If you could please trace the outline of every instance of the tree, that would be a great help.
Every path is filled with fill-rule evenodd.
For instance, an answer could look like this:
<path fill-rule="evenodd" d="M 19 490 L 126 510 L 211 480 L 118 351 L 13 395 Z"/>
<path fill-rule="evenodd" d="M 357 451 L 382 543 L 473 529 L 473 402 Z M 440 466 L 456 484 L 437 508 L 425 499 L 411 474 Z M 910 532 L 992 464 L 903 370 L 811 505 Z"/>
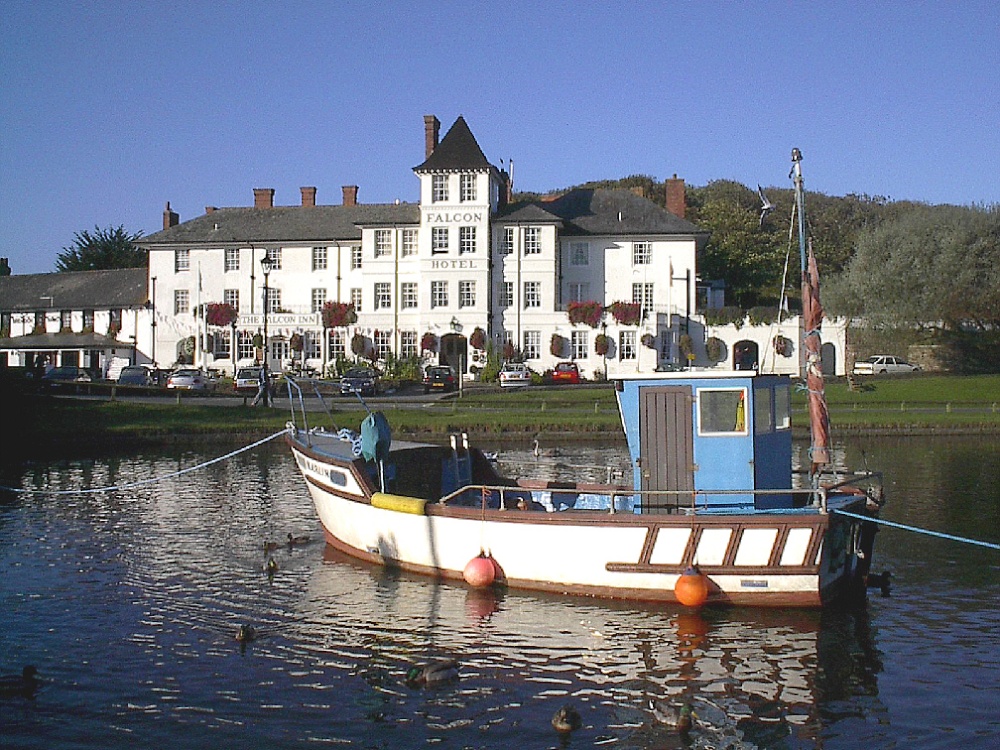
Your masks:
<path fill-rule="evenodd" d="M 118 228 L 109 227 L 104 230 L 96 226 L 93 234 L 86 230 L 74 233 L 74 244 L 66 248 L 57 256 L 56 269 L 60 272 L 144 267 L 148 263 L 147 251 L 138 247 L 136 243 L 142 236 L 142 231 L 130 235 L 121 224 Z"/>

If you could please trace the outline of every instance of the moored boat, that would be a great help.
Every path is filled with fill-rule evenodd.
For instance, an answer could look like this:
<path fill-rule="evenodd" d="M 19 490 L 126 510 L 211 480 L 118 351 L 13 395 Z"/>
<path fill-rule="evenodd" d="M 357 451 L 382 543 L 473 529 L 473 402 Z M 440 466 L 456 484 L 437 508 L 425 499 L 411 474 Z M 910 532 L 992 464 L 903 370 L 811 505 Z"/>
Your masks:
<path fill-rule="evenodd" d="M 699 575 L 709 604 L 773 606 L 818 606 L 863 590 L 872 559 L 876 516 L 883 500 L 880 473 L 848 472 L 829 467 L 828 422 L 819 363 L 819 329 L 822 317 L 815 266 L 801 230 L 804 315 L 808 322 L 803 346 L 813 439 L 808 473 L 792 474 L 790 378 L 747 370 L 728 372 L 694 370 L 618 379 L 614 385 L 634 473 L 630 484 L 592 484 L 507 478 L 498 474 L 489 460 L 462 435 L 452 436 L 448 446 L 392 441 L 388 423 L 381 413 L 368 414 L 359 433 L 306 428 L 304 419 L 289 426 L 287 440 L 315 504 L 328 544 L 348 554 L 371 562 L 444 578 L 462 579 L 471 560 L 487 557 L 491 575 L 510 587 L 623 599 L 690 602 L 681 593 L 682 578 Z M 798 150 L 793 155 L 800 225 L 804 227 Z M 292 401 L 302 403 L 298 384 L 290 380 Z"/>

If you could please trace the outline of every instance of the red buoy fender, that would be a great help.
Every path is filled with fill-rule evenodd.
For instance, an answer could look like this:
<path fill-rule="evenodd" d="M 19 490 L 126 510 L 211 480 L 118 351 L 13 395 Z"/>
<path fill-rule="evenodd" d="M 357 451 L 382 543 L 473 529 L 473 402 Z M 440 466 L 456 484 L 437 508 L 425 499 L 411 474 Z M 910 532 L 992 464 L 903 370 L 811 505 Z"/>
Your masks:
<path fill-rule="evenodd" d="M 494 582 L 496 575 L 496 569 L 493 560 L 482 553 L 470 560 L 465 567 L 463 572 L 463 576 L 466 582 L 471 586 L 478 588 L 489 586 Z"/>
<path fill-rule="evenodd" d="M 705 603 L 708 597 L 708 579 L 696 567 L 692 566 L 686 570 L 676 581 L 674 592 L 677 599 L 682 605 L 693 607 L 700 607 Z"/>

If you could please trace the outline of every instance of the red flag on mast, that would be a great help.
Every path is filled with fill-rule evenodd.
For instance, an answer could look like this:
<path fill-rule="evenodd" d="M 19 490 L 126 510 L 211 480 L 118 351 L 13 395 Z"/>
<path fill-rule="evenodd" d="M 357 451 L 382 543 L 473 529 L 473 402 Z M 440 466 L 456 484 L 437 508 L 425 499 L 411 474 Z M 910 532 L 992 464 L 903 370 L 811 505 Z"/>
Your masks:
<path fill-rule="evenodd" d="M 809 473 L 814 474 L 824 465 L 830 463 L 829 452 L 829 414 L 825 396 L 821 354 L 821 329 L 824 313 L 819 294 L 819 276 L 815 258 L 810 241 L 808 249 L 807 267 L 803 273 L 802 284 L 802 294 L 803 316 L 805 332 L 803 341 L 810 422 L 811 441 L 810 454 L 811 468 Z"/>

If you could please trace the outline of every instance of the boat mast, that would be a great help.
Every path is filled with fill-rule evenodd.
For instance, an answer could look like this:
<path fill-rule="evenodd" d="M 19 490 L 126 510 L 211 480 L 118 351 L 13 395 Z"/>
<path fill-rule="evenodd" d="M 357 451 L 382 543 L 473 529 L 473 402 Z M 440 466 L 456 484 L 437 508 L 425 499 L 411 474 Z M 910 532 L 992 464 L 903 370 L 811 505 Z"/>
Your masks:
<path fill-rule="evenodd" d="M 825 398 L 821 353 L 822 349 L 821 328 L 824 312 L 820 301 L 818 269 L 811 245 L 807 243 L 804 204 L 804 189 L 801 168 L 802 153 L 796 148 L 792 150 L 792 175 L 794 184 L 798 222 L 800 253 L 803 333 L 802 340 L 803 357 L 810 418 L 811 446 L 809 452 L 811 464 L 810 473 L 815 482 L 822 467 L 829 463 L 829 413 Z"/>

